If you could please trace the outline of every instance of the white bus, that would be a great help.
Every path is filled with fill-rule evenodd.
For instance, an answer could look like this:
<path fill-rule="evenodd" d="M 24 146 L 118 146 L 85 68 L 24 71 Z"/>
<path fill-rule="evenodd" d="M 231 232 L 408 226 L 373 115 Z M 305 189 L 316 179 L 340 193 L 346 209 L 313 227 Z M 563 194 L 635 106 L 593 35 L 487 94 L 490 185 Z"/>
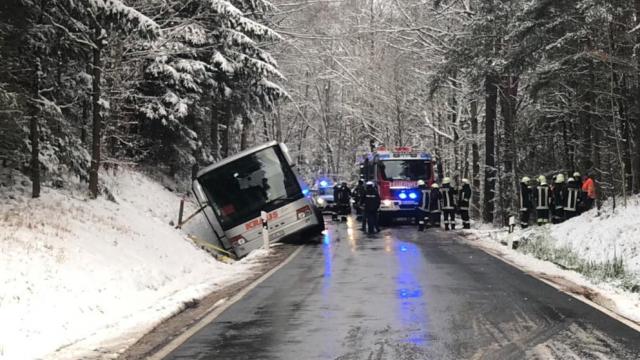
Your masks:
<path fill-rule="evenodd" d="M 261 210 L 268 213 L 269 237 L 270 241 L 278 241 L 290 236 L 304 232 L 314 235 L 324 230 L 323 218 L 308 193 L 308 189 L 304 189 L 294 171 L 291 159 L 285 145 L 274 141 L 249 149 L 238 154 L 222 160 L 199 171 L 193 183 L 193 191 L 201 206 L 206 207 L 204 213 L 219 242 L 226 250 L 234 252 L 238 258 L 263 245 L 262 233 Z"/>

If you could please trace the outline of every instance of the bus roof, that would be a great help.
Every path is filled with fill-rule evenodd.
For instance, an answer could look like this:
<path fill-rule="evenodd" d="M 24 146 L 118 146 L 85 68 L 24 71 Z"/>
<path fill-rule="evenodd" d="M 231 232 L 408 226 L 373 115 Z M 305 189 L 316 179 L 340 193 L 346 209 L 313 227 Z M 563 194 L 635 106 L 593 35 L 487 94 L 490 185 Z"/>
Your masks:
<path fill-rule="evenodd" d="M 278 145 L 278 141 L 272 141 L 256 146 L 243 151 L 239 153 L 223 159 L 206 167 L 198 172 L 197 177 L 198 178 L 207 173 L 215 169 L 253 153 L 263 150 L 270 147 Z"/>

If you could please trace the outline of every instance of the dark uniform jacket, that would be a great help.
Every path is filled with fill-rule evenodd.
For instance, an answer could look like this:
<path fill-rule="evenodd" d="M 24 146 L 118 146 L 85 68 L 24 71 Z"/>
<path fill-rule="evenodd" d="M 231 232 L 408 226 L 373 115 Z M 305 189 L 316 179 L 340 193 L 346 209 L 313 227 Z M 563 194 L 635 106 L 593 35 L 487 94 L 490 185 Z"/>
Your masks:
<path fill-rule="evenodd" d="M 554 208 L 559 209 L 564 207 L 566 191 L 565 190 L 565 185 L 562 183 L 556 183 L 553 189 L 553 204 Z"/>
<path fill-rule="evenodd" d="M 354 188 L 353 193 L 353 197 L 357 205 L 361 205 L 364 198 L 365 189 L 364 185 L 360 184 L 359 184 Z"/>
<path fill-rule="evenodd" d="M 334 201 L 339 204 L 349 204 L 351 192 L 349 188 L 346 186 L 340 186 L 335 193 L 334 197 Z"/>
<path fill-rule="evenodd" d="M 442 209 L 445 210 L 451 210 L 455 209 L 455 194 L 454 189 L 448 184 L 446 184 L 441 187 L 442 199 Z"/>
<path fill-rule="evenodd" d="M 463 184 L 463 185 L 459 192 L 458 193 L 458 205 L 460 210 L 469 210 L 470 202 L 472 194 L 471 186 L 468 184 Z"/>
<path fill-rule="evenodd" d="M 540 210 L 544 210 L 549 209 L 550 193 L 550 188 L 546 185 L 538 185 L 534 190 L 534 198 L 536 209 Z"/>
<path fill-rule="evenodd" d="M 419 204 L 418 208 L 422 210 L 428 211 L 429 207 L 429 199 L 430 191 L 428 188 L 424 187 L 420 187 L 419 189 L 421 192 L 420 204 Z"/>
<path fill-rule="evenodd" d="M 439 189 L 435 188 L 437 189 L 431 189 L 431 190 L 429 198 L 429 211 L 433 213 L 434 212 L 441 212 L 441 208 L 442 208 L 441 204 L 442 200 L 442 195 Z"/>
<path fill-rule="evenodd" d="M 532 189 L 525 183 L 521 183 L 520 186 L 520 210 L 522 211 L 526 211 L 533 208 L 532 199 L 533 195 L 532 193 Z"/>
<path fill-rule="evenodd" d="M 374 188 L 367 188 L 365 192 L 364 201 L 364 211 L 367 212 L 375 212 L 379 209 L 381 201 L 378 193 L 376 189 Z"/>
<path fill-rule="evenodd" d="M 574 182 L 568 182 L 566 188 L 565 187 L 564 204 L 565 210 L 572 211 L 577 211 L 578 204 L 580 195 L 580 188 L 578 182 L 572 181 Z"/>

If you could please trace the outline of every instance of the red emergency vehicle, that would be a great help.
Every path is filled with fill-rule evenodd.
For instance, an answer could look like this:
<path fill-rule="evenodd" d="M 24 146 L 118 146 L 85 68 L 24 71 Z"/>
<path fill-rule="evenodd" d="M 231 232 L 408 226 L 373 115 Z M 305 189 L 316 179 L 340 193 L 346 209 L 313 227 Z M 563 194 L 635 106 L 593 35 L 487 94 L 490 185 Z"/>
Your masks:
<path fill-rule="evenodd" d="M 358 164 L 360 168 L 360 175 L 363 180 L 374 182 L 381 198 L 380 219 L 381 223 L 388 223 L 397 218 L 414 218 L 422 195 L 417 184 L 421 179 L 430 187 L 435 179 L 432 155 L 423 151 L 416 151 L 409 147 L 401 147 L 391 148 L 379 147 L 374 151 L 358 158 Z"/>

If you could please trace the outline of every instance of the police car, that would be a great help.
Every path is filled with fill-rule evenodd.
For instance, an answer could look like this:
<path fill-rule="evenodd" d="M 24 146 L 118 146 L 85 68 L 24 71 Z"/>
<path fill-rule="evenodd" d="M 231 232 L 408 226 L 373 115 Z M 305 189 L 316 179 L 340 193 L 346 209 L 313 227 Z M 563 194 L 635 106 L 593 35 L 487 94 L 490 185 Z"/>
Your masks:
<path fill-rule="evenodd" d="M 311 190 L 312 195 L 316 205 L 320 211 L 324 214 L 329 214 L 333 215 L 335 211 L 334 186 L 336 185 L 331 179 L 327 178 L 321 178 L 316 180 Z"/>

